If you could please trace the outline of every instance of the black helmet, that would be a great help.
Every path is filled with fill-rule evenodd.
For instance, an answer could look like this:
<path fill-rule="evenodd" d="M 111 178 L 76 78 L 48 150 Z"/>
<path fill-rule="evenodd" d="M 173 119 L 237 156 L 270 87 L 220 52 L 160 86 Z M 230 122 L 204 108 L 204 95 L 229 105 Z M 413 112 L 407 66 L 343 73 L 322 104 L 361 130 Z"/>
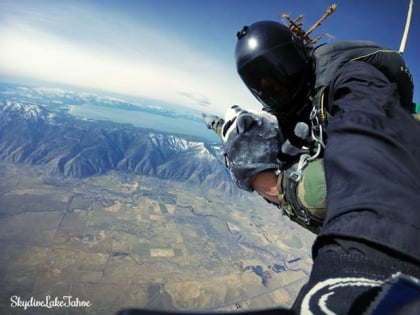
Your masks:
<path fill-rule="evenodd" d="M 261 21 L 245 27 L 237 35 L 238 39 L 235 54 L 237 70 L 242 80 L 253 94 L 262 104 L 265 110 L 277 115 L 297 110 L 306 102 L 313 75 L 310 61 L 303 41 L 294 35 L 287 26 L 273 21 Z"/>

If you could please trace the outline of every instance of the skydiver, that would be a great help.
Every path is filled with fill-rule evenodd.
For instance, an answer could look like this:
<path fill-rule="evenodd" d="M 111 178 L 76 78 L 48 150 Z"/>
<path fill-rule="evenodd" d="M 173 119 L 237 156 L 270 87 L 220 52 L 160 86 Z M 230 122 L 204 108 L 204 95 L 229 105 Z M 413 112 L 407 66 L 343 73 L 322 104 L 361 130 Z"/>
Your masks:
<path fill-rule="evenodd" d="M 265 111 L 256 111 L 244 110 L 237 104 L 227 110 L 224 119 L 214 115 L 203 114 L 203 119 L 207 127 L 212 130 L 219 136 L 224 147 L 226 165 L 238 187 L 247 191 L 255 191 L 270 203 L 279 207 L 291 219 L 314 233 L 318 233 L 325 215 L 325 205 L 326 191 L 325 178 L 321 159 L 314 158 L 308 149 L 294 146 L 284 138 L 281 128 L 275 116 Z M 308 127 L 304 125 L 297 133 L 302 142 L 306 142 L 308 137 Z"/>
<path fill-rule="evenodd" d="M 274 203 L 281 203 L 285 193 L 277 191 L 277 180 L 289 169 L 295 167 L 302 155 L 309 154 L 308 167 L 316 161 L 323 161 L 317 171 L 324 169 L 327 194 L 325 213 L 320 215 L 323 224 L 312 247 L 313 267 L 307 284 L 301 289 L 291 310 L 297 314 L 420 314 L 419 280 L 420 276 L 420 218 L 419 214 L 420 200 L 420 124 L 413 118 L 411 101 L 413 85 L 405 63 L 397 53 L 382 48 L 371 42 L 341 42 L 321 46 L 319 50 L 309 47 L 285 26 L 274 22 L 258 22 L 240 31 L 236 51 L 238 72 L 249 89 L 262 104 L 265 111 L 254 113 L 232 108 L 234 113 L 223 119 L 213 116 L 205 118 L 209 127 L 222 136 L 227 164 L 240 189 L 255 190 Z M 381 304 L 381 298 L 391 294 L 393 283 L 397 283 L 400 296 L 386 304 Z M 127 310 L 118 315 L 150 314 L 160 315 L 166 312 L 142 310 Z M 309 125 L 311 137 L 308 143 L 301 143 L 304 128 L 298 128 L 298 123 Z M 258 314 L 283 314 L 285 309 L 259 310 Z M 301 178 L 312 178 L 304 169 Z M 403 299 L 413 302 L 408 305 L 399 304 Z M 397 67 L 384 67 L 387 63 Z M 277 117 L 276 123 L 270 113 Z"/>
<path fill-rule="evenodd" d="M 314 233 L 318 233 L 325 215 L 326 186 L 322 159 L 310 152 L 309 126 L 299 121 L 294 136 L 300 144 L 299 148 L 283 137 L 282 129 L 273 115 L 265 111 L 255 111 L 242 109 L 239 105 L 233 105 L 226 112 L 224 118 L 214 115 L 203 114 L 203 120 L 208 129 L 212 130 L 219 136 L 224 147 L 225 159 L 234 162 L 230 165 L 226 165 L 238 187 L 247 191 L 255 191 L 269 202 L 281 208 L 291 219 Z M 420 122 L 420 113 L 415 113 L 414 118 Z M 306 143 L 308 147 L 301 147 L 302 143 Z"/>
<path fill-rule="evenodd" d="M 293 141 L 293 134 L 298 122 L 303 122 L 310 126 L 312 138 L 321 148 L 327 191 L 325 219 L 312 248 L 313 266 L 309 280 L 301 290 L 292 308 L 298 313 L 306 314 L 313 313 L 359 314 L 365 311 L 383 290 L 384 285 L 400 273 L 420 279 L 420 179 L 420 125 L 413 117 L 412 96 L 413 86 L 411 76 L 401 54 L 366 41 L 339 41 L 313 48 L 286 26 L 277 22 L 261 21 L 245 27 L 237 34 L 236 59 L 238 73 L 245 84 L 262 105 L 264 110 L 275 115 L 280 124 L 284 138 Z M 240 154 L 239 164 L 234 153 L 230 159 L 227 151 L 227 164 L 234 173 L 241 174 L 240 168 L 247 172 L 246 159 Z M 234 132 L 237 137 L 246 137 L 245 128 L 238 127 Z M 227 142 L 226 148 L 236 148 Z M 420 301 L 420 294 L 417 288 L 416 296 Z M 282 172 L 270 171 L 276 176 Z M 231 136 L 229 141 L 235 142 L 235 137 Z M 245 184 L 250 180 L 244 176 Z"/>

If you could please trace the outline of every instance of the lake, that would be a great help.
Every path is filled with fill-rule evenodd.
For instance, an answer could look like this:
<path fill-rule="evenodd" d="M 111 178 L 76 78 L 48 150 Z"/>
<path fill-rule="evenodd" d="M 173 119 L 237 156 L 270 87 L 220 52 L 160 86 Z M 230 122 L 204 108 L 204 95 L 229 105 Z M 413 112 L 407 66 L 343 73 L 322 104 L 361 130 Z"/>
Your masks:
<path fill-rule="evenodd" d="M 110 108 L 89 104 L 84 104 L 82 105 L 72 105 L 70 108 L 69 113 L 77 117 L 99 120 L 107 120 L 122 123 L 128 123 L 138 127 L 157 130 L 160 131 L 202 137 L 209 141 L 218 143 L 219 139 L 212 131 L 208 130 L 197 115 L 197 119 L 175 118 L 163 115 L 142 111 L 130 111 L 114 108 Z"/>

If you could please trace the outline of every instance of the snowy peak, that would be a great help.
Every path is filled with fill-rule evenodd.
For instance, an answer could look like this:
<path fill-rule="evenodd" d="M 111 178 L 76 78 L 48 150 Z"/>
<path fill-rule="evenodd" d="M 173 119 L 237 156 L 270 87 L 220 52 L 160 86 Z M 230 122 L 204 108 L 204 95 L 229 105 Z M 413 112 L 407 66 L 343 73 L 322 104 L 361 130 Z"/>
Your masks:
<path fill-rule="evenodd" d="M 53 111 L 61 109 L 68 110 L 71 106 L 75 106 L 88 104 L 94 106 L 130 111 L 142 111 L 177 118 L 199 119 L 197 115 L 188 111 L 176 109 L 170 109 L 149 99 L 143 99 L 139 98 L 134 100 L 128 101 L 115 96 L 95 94 L 94 92 L 75 91 L 61 88 L 39 87 L 34 87 L 10 85 L 0 83 L 0 100 L 10 100 L 34 104 L 42 104 L 50 106 L 54 106 Z"/>
<path fill-rule="evenodd" d="M 188 140 L 188 139 L 173 135 L 166 135 L 155 133 L 149 133 L 148 138 L 151 144 L 152 144 L 157 148 L 165 147 L 168 151 L 172 151 L 174 153 L 184 153 L 188 152 L 194 156 L 194 158 L 215 161 L 217 160 L 217 158 L 206 145 L 203 141 Z"/>
<path fill-rule="evenodd" d="M 43 106 L 24 101 L 6 100 L 0 102 L 0 160 L 33 165 L 42 165 L 47 167 L 49 173 L 53 175 L 73 177 L 83 177 L 101 174 L 111 171 L 122 171 L 184 182 L 205 189 L 213 189 L 237 195 L 238 191 L 223 164 L 223 160 L 218 146 L 211 145 L 197 138 L 177 135 L 161 132 L 152 132 L 148 129 L 137 128 L 133 126 L 106 121 L 86 121 L 74 118 L 64 111 L 51 112 Z"/>
<path fill-rule="evenodd" d="M 13 113 L 21 115 L 24 119 L 29 120 L 34 120 L 36 121 L 43 120 L 51 124 L 55 123 L 55 114 L 54 114 L 43 108 L 39 105 L 33 104 L 29 104 L 16 101 L 6 100 L 8 101 L 0 101 L 0 111 L 4 113 Z"/>

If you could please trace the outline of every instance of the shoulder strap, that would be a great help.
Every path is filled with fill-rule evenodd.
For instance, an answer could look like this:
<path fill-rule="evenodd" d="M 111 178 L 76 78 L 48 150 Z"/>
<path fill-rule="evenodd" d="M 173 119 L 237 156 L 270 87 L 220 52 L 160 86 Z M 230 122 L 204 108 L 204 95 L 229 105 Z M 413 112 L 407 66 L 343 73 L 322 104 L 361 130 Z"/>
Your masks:
<path fill-rule="evenodd" d="M 394 50 L 386 48 L 370 41 L 356 41 L 338 41 L 322 45 L 316 48 L 313 54 L 315 65 L 315 73 L 316 77 L 315 84 L 315 94 L 323 94 L 322 89 L 330 85 L 337 70 L 346 63 L 357 60 L 366 62 L 374 66 L 385 74 L 390 81 L 396 83 L 399 91 L 402 106 L 411 112 L 414 113 L 413 96 L 413 89 L 414 91 L 413 79 L 408 67 L 400 53 Z"/>

